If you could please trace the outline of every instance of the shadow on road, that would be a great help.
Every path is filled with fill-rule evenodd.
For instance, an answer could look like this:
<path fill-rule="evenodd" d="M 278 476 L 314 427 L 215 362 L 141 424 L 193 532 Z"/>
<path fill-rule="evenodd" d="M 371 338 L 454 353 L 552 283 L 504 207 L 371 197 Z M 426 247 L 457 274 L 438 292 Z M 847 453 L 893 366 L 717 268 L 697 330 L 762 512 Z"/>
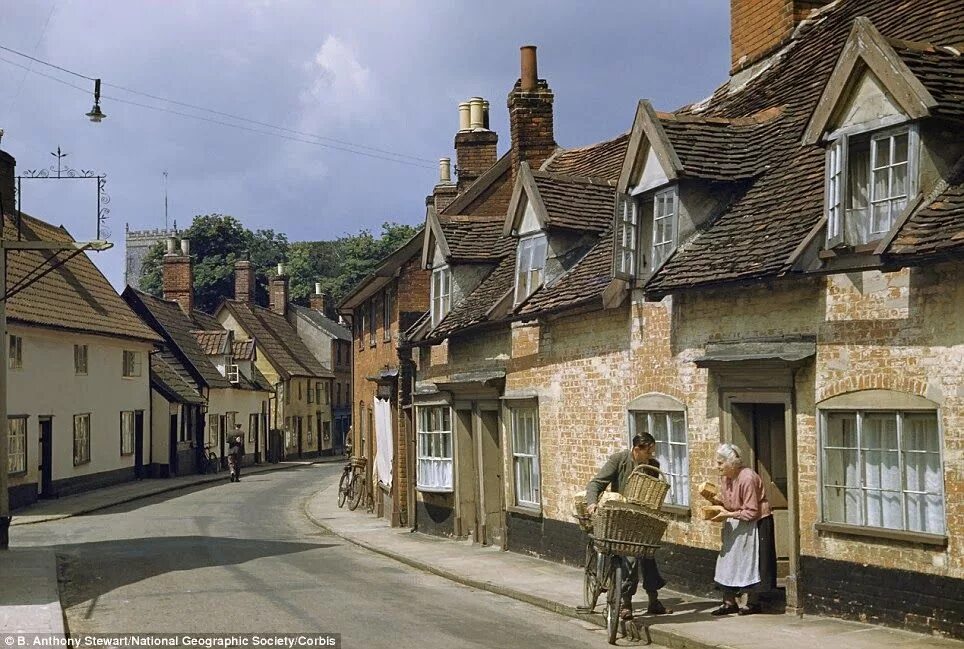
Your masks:
<path fill-rule="evenodd" d="M 165 573 L 218 566 L 237 565 L 253 560 L 333 547 L 339 544 L 201 536 L 183 536 L 179 537 L 142 538 L 49 546 L 57 554 L 61 584 L 62 603 L 65 608 L 93 599 L 121 587 Z"/>

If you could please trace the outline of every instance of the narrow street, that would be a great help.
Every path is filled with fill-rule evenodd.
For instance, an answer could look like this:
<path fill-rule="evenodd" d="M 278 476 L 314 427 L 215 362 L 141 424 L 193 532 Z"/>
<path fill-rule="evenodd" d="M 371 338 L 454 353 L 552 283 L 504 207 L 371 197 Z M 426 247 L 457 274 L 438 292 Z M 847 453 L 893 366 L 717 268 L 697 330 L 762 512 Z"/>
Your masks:
<path fill-rule="evenodd" d="M 307 497 L 336 480 L 341 465 L 331 464 L 245 476 L 239 484 L 219 483 L 114 507 L 96 514 L 20 527 L 14 544 L 50 546 L 60 556 L 63 603 L 71 632 L 341 632 L 343 647 L 520 647 L 524 646 L 579 647 L 606 645 L 601 630 L 588 630 L 584 624 L 511 599 L 465 587 L 416 570 L 343 542 L 306 520 L 302 507 Z"/>

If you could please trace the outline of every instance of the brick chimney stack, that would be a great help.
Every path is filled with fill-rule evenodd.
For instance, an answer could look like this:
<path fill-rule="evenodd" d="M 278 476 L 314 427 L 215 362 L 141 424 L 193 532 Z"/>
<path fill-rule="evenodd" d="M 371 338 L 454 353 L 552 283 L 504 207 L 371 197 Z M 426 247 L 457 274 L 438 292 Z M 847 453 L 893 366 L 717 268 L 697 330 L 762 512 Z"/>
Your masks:
<path fill-rule="evenodd" d="M 812 10 L 828 4 L 831 0 L 731 0 L 731 75 L 742 71 L 770 55 L 789 41 L 797 25 L 808 16 Z"/>
<path fill-rule="evenodd" d="M 536 46 L 529 45 L 521 47 L 521 75 L 507 99 L 511 136 L 511 146 L 510 150 L 513 181 L 523 160 L 528 162 L 531 168 L 538 169 L 541 165 L 556 149 L 553 124 L 553 104 L 554 96 L 546 81 L 538 78 L 536 51 Z"/>
<path fill-rule="evenodd" d="M 14 157 L 4 151 L 0 151 L 0 205 L 5 215 L 14 215 L 16 207 L 15 202 L 15 168 L 16 162 Z"/>
<path fill-rule="evenodd" d="M 328 296 L 323 293 L 321 287 L 321 283 L 315 283 L 315 291 L 309 298 L 309 308 L 318 311 L 327 317 L 329 312 L 328 308 L 329 304 Z"/>
<path fill-rule="evenodd" d="M 455 138 L 456 164 L 458 178 L 457 191 L 459 194 L 497 161 L 497 145 L 498 137 L 496 133 L 488 129 L 487 101 L 479 97 L 475 97 L 459 105 L 460 126 Z M 440 162 L 440 175 L 443 170 Z"/>
<path fill-rule="evenodd" d="M 234 300 L 250 304 L 255 304 L 255 274 L 253 264 L 248 260 L 239 260 L 235 262 L 235 277 Z"/>
<path fill-rule="evenodd" d="M 270 310 L 286 318 L 288 309 L 289 297 L 289 278 L 283 263 L 278 263 L 276 276 L 270 279 L 269 292 Z"/>
<path fill-rule="evenodd" d="M 193 262 L 190 252 L 190 243 L 188 239 L 181 239 L 179 251 L 176 238 L 170 237 L 167 243 L 167 251 L 162 261 L 162 278 L 164 299 L 176 301 L 184 313 L 190 316 L 194 307 L 193 266 Z"/>
<path fill-rule="evenodd" d="M 452 181 L 451 172 L 451 162 L 450 158 L 441 158 L 439 161 L 439 183 L 434 187 L 430 205 L 433 204 L 437 212 L 444 210 L 450 203 L 454 201 L 459 192 L 458 186 Z"/>

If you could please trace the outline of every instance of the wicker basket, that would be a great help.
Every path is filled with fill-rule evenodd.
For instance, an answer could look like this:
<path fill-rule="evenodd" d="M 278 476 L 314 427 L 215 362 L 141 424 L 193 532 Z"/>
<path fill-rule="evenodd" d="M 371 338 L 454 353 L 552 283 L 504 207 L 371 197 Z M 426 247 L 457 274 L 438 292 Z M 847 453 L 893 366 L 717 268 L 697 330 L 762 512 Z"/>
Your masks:
<path fill-rule="evenodd" d="M 623 493 L 627 501 L 654 510 L 660 510 L 670 485 L 663 478 L 663 474 L 658 468 L 648 465 L 638 465 L 628 479 L 626 487 Z M 651 475 L 647 472 L 653 472 L 657 475 Z"/>
<path fill-rule="evenodd" d="M 351 465 L 357 468 L 364 469 L 367 465 L 367 458 L 364 457 L 352 456 L 350 460 Z"/>
<path fill-rule="evenodd" d="M 637 556 L 652 556 L 668 525 L 668 519 L 651 509 L 632 503 L 613 502 L 597 508 L 592 520 L 597 549 L 603 553 Z"/>

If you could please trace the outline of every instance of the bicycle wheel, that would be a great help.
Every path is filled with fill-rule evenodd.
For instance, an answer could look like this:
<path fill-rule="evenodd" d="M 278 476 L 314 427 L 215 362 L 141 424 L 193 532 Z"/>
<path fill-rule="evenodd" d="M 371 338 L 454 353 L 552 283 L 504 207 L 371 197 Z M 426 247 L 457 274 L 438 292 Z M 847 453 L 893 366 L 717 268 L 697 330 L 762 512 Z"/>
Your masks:
<path fill-rule="evenodd" d="M 348 496 L 349 484 L 351 473 L 348 471 L 344 471 L 340 479 L 339 483 L 337 499 L 337 504 L 339 508 L 343 507 Z"/>
<path fill-rule="evenodd" d="M 609 584 L 607 596 L 607 605 L 606 616 L 608 639 L 609 644 L 615 644 L 618 630 L 621 599 L 622 571 L 622 563 L 615 555 L 610 562 L 612 579 Z"/>
<path fill-rule="evenodd" d="M 354 478 L 352 481 L 352 491 L 349 495 L 348 504 L 349 509 L 353 511 L 357 509 L 361 501 L 362 496 L 365 490 L 364 480 L 365 480 L 363 475 L 356 473 Z"/>
<path fill-rule="evenodd" d="M 208 471 L 211 473 L 218 473 L 220 470 L 220 461 L 218 457 L 215 453 L 211 452 L 208 457 Z"/>
<path fill-rule="evenodd" d="M 599 556 L 594 547 L 591 540 L 587 545 L 585 554 L 584 577 L 584 603 L 585 607 L 589 612 L 593 611 L 595 607 L 602 590 L 599 582 L 597 565 Z"/>

